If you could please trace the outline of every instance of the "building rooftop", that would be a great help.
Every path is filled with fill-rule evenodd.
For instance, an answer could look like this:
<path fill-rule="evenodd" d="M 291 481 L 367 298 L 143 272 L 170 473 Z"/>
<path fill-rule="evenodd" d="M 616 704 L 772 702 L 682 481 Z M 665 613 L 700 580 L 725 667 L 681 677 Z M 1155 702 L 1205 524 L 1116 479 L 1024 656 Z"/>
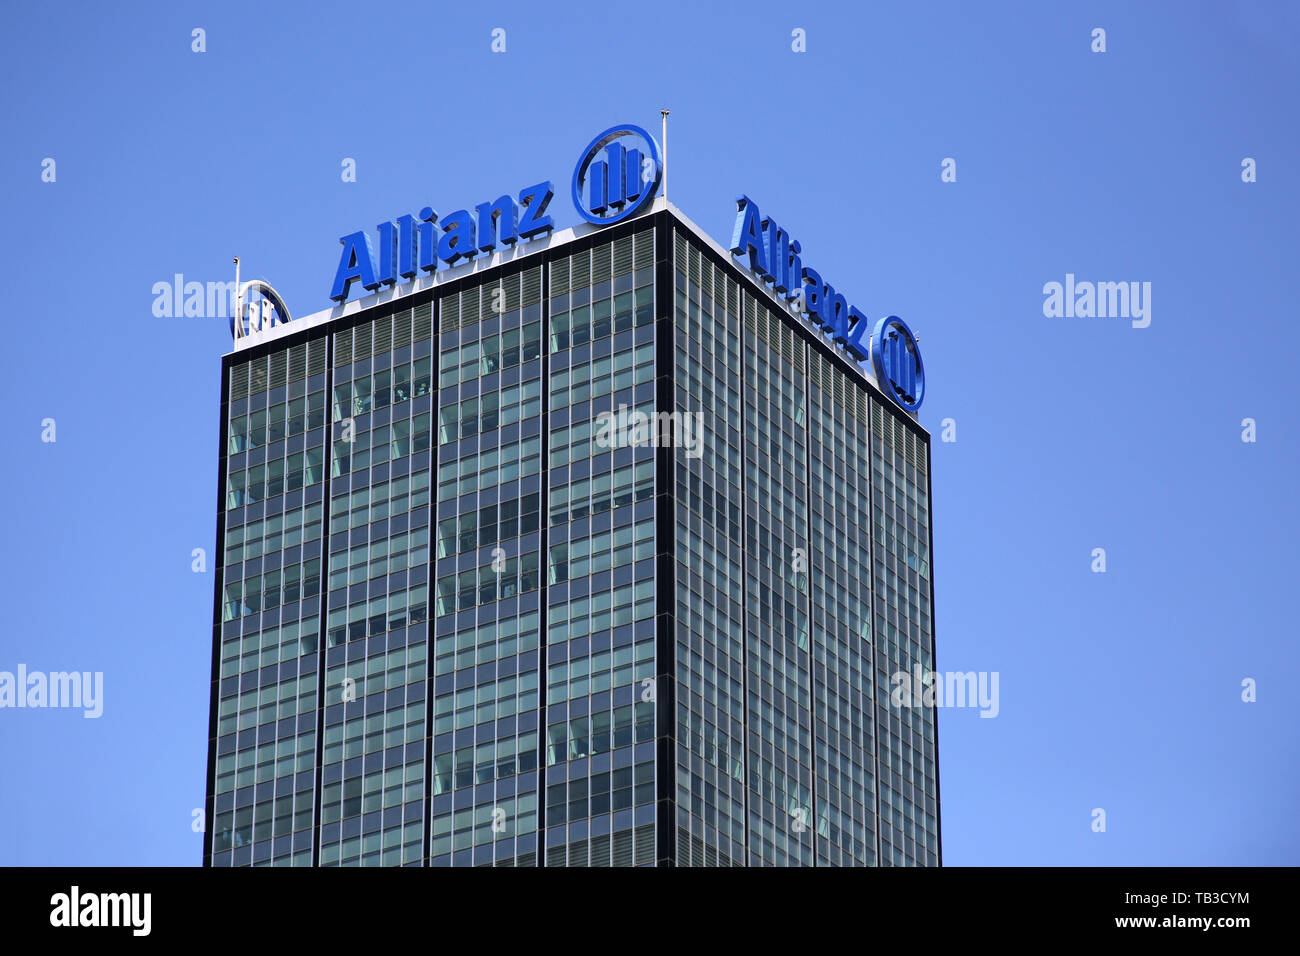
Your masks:
<path fill-rule="evenodd" d="M 512 262 L 539 256 L 546 250 L 566 245 L 580 238 L 604 231 L 605 227 L 582 222 L 517 245 L 503 248 L 461 264 L 420 275 L 413 279 L 269 328 L 250 332 L 238 339 L 228 356 L 233 356 L 335 321 L 360 314 L 377 306 L 415 296 L 448 283 L 490 271 Z M 728 251 L 677 207 L 659 195 L 642 212 L 626 221 L 649 220 L 657 213 L 666 212 L 682 227 L 750 280 L 750 287 L 763 289 L 773 311 L 784 314 L 804 334 L 819 339 L 838 360 L 842 368 L 868 382 L 874 391 L 884 397 L 873 371 L 868 364 L 860 364 L 831 343 L 829 337 L 815 330 L 792 311 L 788 303 L 736 262 Z M 894 405 L 894 410 L 915 422 L 917 416 Z"/>

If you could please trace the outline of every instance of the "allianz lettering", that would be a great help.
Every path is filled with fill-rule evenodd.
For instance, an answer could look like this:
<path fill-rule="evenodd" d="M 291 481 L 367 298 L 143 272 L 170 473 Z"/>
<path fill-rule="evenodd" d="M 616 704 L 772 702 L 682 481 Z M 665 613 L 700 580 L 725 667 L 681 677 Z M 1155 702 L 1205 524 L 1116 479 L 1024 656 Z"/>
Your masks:
<path fill-rule="evenodd" d="M 763 218 L 756 204 L 744 194 L 737 199 L 737 213 L 730 248 L 733 255 L 741 258 L 752 272 L 792 305 L 814 328 L 825 332 L 857 362 L 872 361 L 881 388 L 905 410 L 914 411 L 920 406 L 924 392 L 924 371 L 915 337 L 903 321 L 894 315 L 879 320 L 873 328 L 869 320 L 814 269 L 802 263 L 802 246 L 771 218 Z"/>
<path fill-rule="evenodd" d="M 545 213 L 555 191 L 549 181 L 520 190 L 517 201 L 508 194 L 476 206 L 474 212 L 463 208 L 441 218 L 430 206 L 423 207 L 416 218 L 408 214 L 378 225 L 379 255 L 376 261 L 369 235 L 363 231 L 340 238 L 343 249 L 329 298 L 341 303 L 346 299 L 354 280 L 371 292 L 435 270 L 439 261 L 449 266 L 495 250 L 499 244 L 509 246 L 547 234 L 553 230 L 553 220 Z"/>

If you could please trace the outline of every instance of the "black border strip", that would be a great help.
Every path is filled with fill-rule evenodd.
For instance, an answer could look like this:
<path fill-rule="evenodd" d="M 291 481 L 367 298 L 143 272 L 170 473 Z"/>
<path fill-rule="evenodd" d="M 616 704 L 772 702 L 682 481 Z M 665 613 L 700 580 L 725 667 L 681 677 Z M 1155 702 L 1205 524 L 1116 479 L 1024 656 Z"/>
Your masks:
<path fill-rule="evenodd" d="M 331 525 L 332 448 L 334 439 L 333 400 L 334 335 L 325 336 L 326 355 L 325 382 L 325 439 L 322 466 L 324 470 L 322 498 L 321 578 L 317 652 L 317 707 L 312 840 L 312 867 L 320 867 L 323 800 L 323 754 L 326 712 L 329 591 L 329 576 Z"/>
<path fill-rule="evenodd" d="M 222 616 L 224 572 L 225 504 L 228 452 L 228 421 L 230 372 L 228 364 L 223 361 L 221 369 L 219 428 L 219 462 L 216 498 L 216 535 L 213 568 L 214 578 L 213 591 L 212 644 L 209 702 L 209 717 L 202 867 L 212 866 L 212 843 L 215 832 L 215 765 L 218 742 L 217 732 L 220 695 L 220 650 L 222 642 Z"/>
<path fill-rule="evenodd" d="M 934 573 L 935 568 L 933 539 L 934 519 L 934 505 L 932 481 L 932 444 L 926 441 L 927 508 L 930 570 L 929 574 L 931 645 L 932 668 L 937 671 L 936 612 Z M 940 708 L 934 707 L 935 787 L 935 811 L 938 866 L 943 867 L 941 807 L 939 759 L 939 724 Z"/>
<path fill-rule="evenodd" d="M 676 557 L 675 511 L 677 464 L 673 444 L 660 442 L 655 451 L 656 492 L 655 496 L 656 572 L 656 778 L 656 866 L 675 867 L 677 862 L 676 789 L 675 759 L 676 755 Z M 676 399 L 675 354 L 675 304 L 672 218 L 665 210 L 654 215 L 655 237 L 655 407 L 657 415 L 674 410 Z"/>
<path fill-rule="evenodd" d="M 549 729 L 548 650 L 549 644 L 549 540 L 551 476 L 549 463 L 550 405 L 550 274 L 555 258 L 549 256 L 543 260 L 541 270 L 541 460 L 543 464 L 540 476 L 539 501 L 539 626 L 538 661 L 538 718 L 537 803 L 534 856 L 536 868 L 546 867 L 547 743 Z M 514 866 L 518 868 L 519 838 L 517 832 L 514 843 Z M 516 820 L 518 815 L 518 794 L 516 790 Z"/>
<path fill-rule="evenodd" d="M 803 464 L 803 475 L 806 512 L 803 539 L 805 544 L 806 610 L 809 629 L 808 667 L 809 679 L 809 700 L 808 711 L 811 742 L 810 781 L 810 818 L 808 822 L 812 865 L 817 868 L 817 753 L 818 701 L 816 695 L 817 667 L 815 655 L 816 612 L 812 579 L 813 538 L 813 486 L 811 472 L 811 448 L 813 437 L 811 426 L 812 407 L 811 394 L 811 366 L 810 349 L 805 345 L 803 356 L 804 360 L 805 442 L 805 458 Z M 827 743 L 830 743 L 829 721 L 824 721 L 827 727 Z M 827 684 L 827 697 L 831 693 L 828 675 Z M 829 760 L 827 760 L 829 780 Z"/>
<path fill-rule="evenodd" d="M 432 440 L 439 428 L 440 327 L 441 297 L 435 296 L 430 302 L 431 342 L 430 365 L 430 394 L 432 398 L 430 409 L 430 496 L 429 553 L 426 575 L 425 661 L 426 665 L 425 695 L 426 711 L 426 725 L 424 745 L 425 761 L 424 774 L 423 827 L 420 866 L 429 868 L 431 857 L 431 831 L 434 770 L 435 668 L 436 657 L 435 648 L 437 634 L 435 626 L 437 600 L 438 522 L 438 493 L 439 447 Z M 412 329 L 412 359 L 414 363 L 414 345 L 416 340 Z M 408 630 L 407 648 L 411 644 Z"/>

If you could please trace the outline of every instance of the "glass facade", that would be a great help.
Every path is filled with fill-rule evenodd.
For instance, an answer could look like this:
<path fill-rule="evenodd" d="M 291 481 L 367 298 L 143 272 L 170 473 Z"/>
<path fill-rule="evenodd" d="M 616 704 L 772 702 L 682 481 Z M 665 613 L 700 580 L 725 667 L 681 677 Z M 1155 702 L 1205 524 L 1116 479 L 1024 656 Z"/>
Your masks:
<path fill-rule="evenodd" d="M 229 398 L 223 423 L 223 513 L 214 674 L 208 834 L 212 862 L 220 864 L 312 863 L 313 855 L 319 721 L 320 620 L 325 534 L 327 428 L 327 343 L 322 338 L 229 368 Z"/>
<path fill-rule="evenodd" d="M 431 821 L 429 862 L 434 865 L 536 865 L 539 788 L 541 603 L 542 391 L 541 266 L 439 298 L 437 542 L 434 635 Z"/>
<path fill-rule="evenodd" d="M 327 605 L 325 609 L 322 699 L 325 706 L 321 754 L 318 864 L 395 865 L 420 862 L 423 844 L 427 674 L 432 462 L 431 309 L 425 305 L 384 315 L 333 335 Z"/>
<path fill-rule="evenodd" d="M 933 864 L 939 862 L 935 715 L 889 707 L 889 674 L 933 661 L 929 578 L 928 437 L 808 340 L 748 278 L 666 211 L 573 240 L 227 357 L 224 368 L 219 580 L 216 600 L 206 862 L 211 865 L 347 865 L 526 866 Z M 701 414 L 697 448 L 608 437 L 608 416 Z"/>
<path fill-rule="evenodd" d="M 937 736 L 934 708 L 897 708 L 889 701 L 892 675 L 934 665 L 929 565 L 928 436 L 811 340 L 769 296 L 686 229 L 673 232 L 675 408 L 702 413 L 705 439 L 698 459 L 677 448 L 674 453 L 676 747 L 675 778 L 675 865 L 935 865 L 939 864 Z"/>
<path fill-rule="evenodd" d="M 599 416 L 620 407 L 654 407 L 654 232 L 644 231 L 551 261 L 549 281 L 549 421 L 547 482 L 548 550 L 546 716 L 546 866 L 619 866 L 654 862 L 655 821 L 655 481 L 653 448 L 616 447 L 600 436 Z"/>

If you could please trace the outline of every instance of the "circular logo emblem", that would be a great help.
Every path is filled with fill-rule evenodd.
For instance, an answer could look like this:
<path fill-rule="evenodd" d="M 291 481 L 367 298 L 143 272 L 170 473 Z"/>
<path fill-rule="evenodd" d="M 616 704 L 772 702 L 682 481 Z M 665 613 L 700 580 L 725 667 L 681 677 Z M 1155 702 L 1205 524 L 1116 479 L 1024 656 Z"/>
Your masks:
<path fill-rule="evenodd" d="M 915 412 L 923 401 L 925 383 L 923 362 L 915 336 L 904 322 L 895 315 L 879 320 L 874 329 L 871 341 L 871 350 L 874 369 L 881 388 L 906 410 Z"/>
<path fill-rule="evenodd" d="M 596 225 L 617 223 L 635 214 L 657 192 L 662 175 L 659 149 L 654 139 L 643 128 L 633 125 L 611 127 L 594 138 L 584 151 L 575 169 L 572 182 L 572 196 L 575 208 L 584 219 Z"/>
<path fill-rule="evenodd" d="M 237 341 L 253 333 L 266 330 L 277 324 L 284 324 L 291 321 L 291 315 L 281 296 L 267 283 L 258 279 L 245 281 L 238 291 L 240 316 L 230 319 L 232 336 Z"/>

